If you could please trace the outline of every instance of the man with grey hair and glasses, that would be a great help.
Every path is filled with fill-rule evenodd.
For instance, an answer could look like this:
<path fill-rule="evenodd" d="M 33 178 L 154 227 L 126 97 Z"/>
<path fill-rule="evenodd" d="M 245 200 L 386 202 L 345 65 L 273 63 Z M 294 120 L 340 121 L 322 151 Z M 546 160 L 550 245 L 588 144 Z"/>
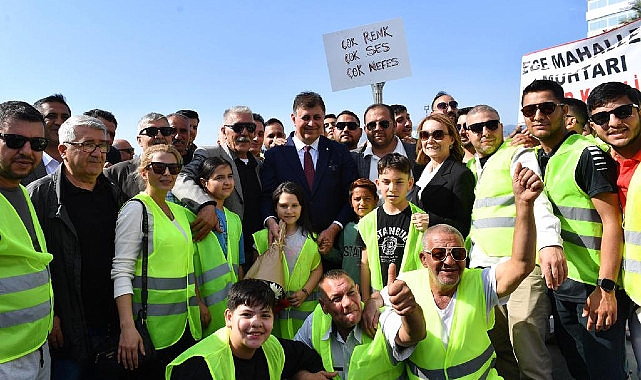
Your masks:
<path fill-rule="evenodd" d="M 122 202 L 119 188 L 103 175 L 102 171 L 110 144 L 107 139 L 105 125 L 99 120 L 89 116 L 80 115 L 70 117 L 60 126 L 58 150 L 63 161 L 56 171 L 30 184 L 28 189 L 50 253 L 55 257 L 50 266 L 55 300 L 54 308 L 53 329 L 49 337 L 52 359 L 52 379 L 89 378 L 102 378 L 93 365 L 101 343 L 117 332 L 117 319 L 110 273 L 114 250 L 115 226 L 118 211 Z"/>

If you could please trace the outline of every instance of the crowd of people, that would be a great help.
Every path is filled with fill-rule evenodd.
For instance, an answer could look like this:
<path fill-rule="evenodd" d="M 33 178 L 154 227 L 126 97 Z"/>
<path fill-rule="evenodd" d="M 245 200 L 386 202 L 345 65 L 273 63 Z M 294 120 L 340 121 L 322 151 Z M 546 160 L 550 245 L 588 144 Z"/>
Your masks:
<path fill-rule="evenodd" d="M 349 110 L 329 114 L 319 93 L 303 92 L 294 97 L 291 118 L 295 130 L 288 136 L 280 119 L 265 119 L 246 106 L 232 106 L 223 113 L 216 146 L 195 146 L 200 118 L 195 110 L 145 114 L 137 125 L 138 157 L 128 140 L 116 139 L 117 119 L 112 113 L 97 108 L 73 117 L 65 98 L 58 93 L 34 102 L 8 101 L 0 104 L 0 282 L 0 379 L 361 379 L 552 379 L 554 366 L 546 344 L 553 315 L 554 335 L 574 379 L 625 379 L 629 375 L 625 355 L 626 325 L 637 361 L 641 364 L 641 213 L 641 177 L 641 92 L 625 83 L 608 82 L 591 89 L 586 102 L 566 97 L 560 83 L 535 79 L 520 94 L 524 124 L 506 138 L 498 110 L 486 104 L 462 108 L 452 95 L 440 91 L 433 99 L 430 112 L 415 128 L 404 105 L 371 104 L 361 117 Z"/>

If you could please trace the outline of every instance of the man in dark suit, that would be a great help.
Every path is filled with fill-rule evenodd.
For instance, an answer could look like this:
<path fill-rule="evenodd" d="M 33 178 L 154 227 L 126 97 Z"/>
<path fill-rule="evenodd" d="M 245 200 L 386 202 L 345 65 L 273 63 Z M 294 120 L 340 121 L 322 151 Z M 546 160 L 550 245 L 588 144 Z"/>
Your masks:
<path fill-rule="evenodd" d="M 413 166 L 416 158 L 416 144 L 409 143 L 401 141 L 395 134 L 396 124 L 394 117 L 394 113 L 391 107 L 385 104 L 373 104 L 367 108 L 364 115 L 365 127 L 365 131 L 368 141 L 366 146 L 359 151 L 351 153 L 357 165 L 358 175 L 362 178 L 368 178 L 373 182 L 378 178 L 377 163 L 384 156 L 390 153 L 398 153 L 408 158 Z"/>
<path fill-rule="evenodd" d="M 320 95 L 312 92 L 304 92 L 297 95 L 294 101 L 291 118 L 295 126 L 295 131 L 288 139 L 285 145 L 273 147 L 266 152 L 261 173 L 261 179 L 263 187 L 262 212 L 266 219 L 265 223 L 270 231 L 270 240 L 277 235 L 278 229 L 271 198 L 271 194 L 280 183 L 287 181 L 295 182 L 303 189 L 310 212 L 313 232 L 319 233 L 318 238 L 319 251 L 325 255 L 331 251 L 336 237 L 346 223 L 350 221 L 353 215 L 348 200 L 349 185 L 357 178 L 357 170 L 348 150 L 344 145 L 323 137 L 324 127 L 325 105 Z M 337 267 L 336 263 L 323 262 L 326 267 Z"/>

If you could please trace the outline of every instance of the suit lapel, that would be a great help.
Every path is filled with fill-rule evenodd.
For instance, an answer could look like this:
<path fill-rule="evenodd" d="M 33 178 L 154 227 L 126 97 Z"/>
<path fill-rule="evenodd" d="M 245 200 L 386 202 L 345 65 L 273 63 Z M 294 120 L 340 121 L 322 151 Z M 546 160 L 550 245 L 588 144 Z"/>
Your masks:
<path fill-rule="evenodd" d="M 445 160 L 436 174 L 432 179 L 426 186 L 421 197 L 423 199 L 428 199 L 429 195 L 437 190 L 446 184 L 450 175 L 453 161 L 448 158 Z"/>
<path fill-rule="evenodd" d="M 235 183 L 234 184 L 234 190 L 237 194 L 242 202 L 244 202 L 243 191 L 241 182 L 239 174 L 238 168 L 234 159 L 230 157 L 222 146 L 219 146 L 220 152 L 222 156 L 225 160 L 229 161 L 232 167 L 233 175 Z"/>
<path fill-rule="evenodd" d="M 312 194 L 316 188 L 318 188 L 321 180 L 328 168 L 330 159 L 331 152 L 329 146 L 329 140 L 321 136 L 319 140 L 318 149 L 318 159 L 315 168 L 314 185 L 312 190 Z"/>

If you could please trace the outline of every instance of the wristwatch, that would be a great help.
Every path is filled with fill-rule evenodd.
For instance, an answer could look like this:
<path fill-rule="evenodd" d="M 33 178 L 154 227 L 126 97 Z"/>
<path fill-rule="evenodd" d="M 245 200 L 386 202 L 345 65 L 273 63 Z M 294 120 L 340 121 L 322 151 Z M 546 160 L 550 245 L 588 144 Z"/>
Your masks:
<path fill-rule="evenodd" d="M 616 288 L 616 284 L 613 280 L 607 279 L 603 278 L 605 279 L 597 279 L 597 286 L 598 286 L 602 289 L 607 292 L 611 292 L 615 290 Z"/>

